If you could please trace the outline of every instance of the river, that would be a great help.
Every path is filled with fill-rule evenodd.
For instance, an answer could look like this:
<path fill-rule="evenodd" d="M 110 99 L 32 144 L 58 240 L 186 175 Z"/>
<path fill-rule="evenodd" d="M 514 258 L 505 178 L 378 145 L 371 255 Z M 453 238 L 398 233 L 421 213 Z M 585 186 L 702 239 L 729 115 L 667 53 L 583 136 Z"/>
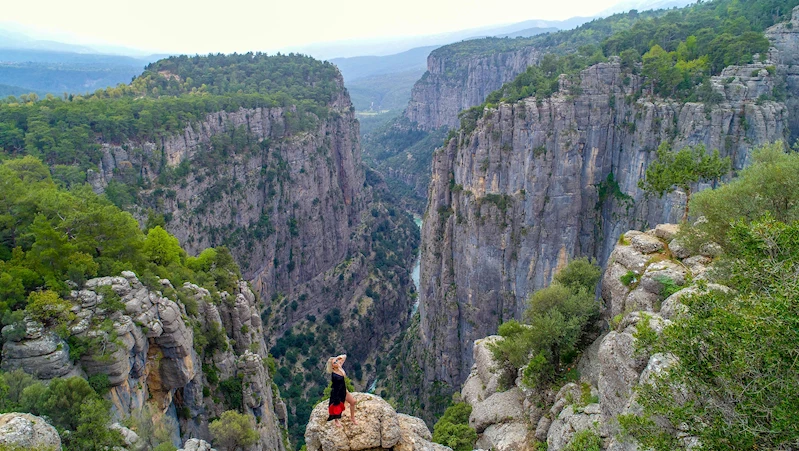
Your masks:
<path fill-rule="evenodd" d="M 413 282 L 416 288 L 417 297 L 412 310 L 412 315 L 416 313 L 418 309 L 419 303 L 419 299 L 418 294 L 420 290 L 420 255 L 417 255 L 411 274 Z M 421 229 L 423 223 L 421 217 L 414 215 L 414 220 L 417 226 Z"/>

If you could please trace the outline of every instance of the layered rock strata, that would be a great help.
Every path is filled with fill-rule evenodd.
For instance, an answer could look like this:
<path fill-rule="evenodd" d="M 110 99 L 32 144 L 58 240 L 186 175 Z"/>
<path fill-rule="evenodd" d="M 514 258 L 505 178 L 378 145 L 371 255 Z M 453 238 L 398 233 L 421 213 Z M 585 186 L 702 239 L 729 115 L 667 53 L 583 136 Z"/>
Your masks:
<path fill-rule="evenodd" d="M 529 66 L 537 64 L 544 52 L 533 45 L 508 52 L 491 52 L 487 54 L 456 58 L 449 57 L 443 52 L 433 52 L 428 56 L 427 71 L 421 79 L 414 84 L 409 102 L 404 115 L 421 129 L 430 131 L 442 127 L 457 128 L 459 124 L 458 115 L 461 111 L 482 103 L 488 95 L 526 70 Z"/>
<path fill-rule="evenodd" d="M 310 316 L 322 318 L 333 311 L 351 312 L 368 290 L 379 293 L 381 300 L 360 314 L 354 328 L 346 330 L 341 338 L 342 347 L 356 359 L 365 360 L 397 335 L 407 322 L 412 302 L 410 272 L 419 235 L 410 218 L 403 222 L 395 212 L 387 189 L 379 177 L 368 178 L 361 161 L 358 125 L 350 99 L 339 76 L 337 92 L 323 117 L 299 117 L 311 125 L 298 129 L 296 124 L 299 113 L 295 107 L 255 108 L 211 113 L 204 120 L 188 124 L 183 132 L 158 142 L 102 144 L 102 160 L 89 178 L 96 191 L 102 191 L 114 180 L 140 179 L 147 188 L 140 195 L 142 207 L 131 207 L 143 223 L 147 217 L 146 207 L 166 217 L 166 227 L 191 254 L 211 246 L 229 246 L 244 276 L 263 299 L 275 301 L 263 318 L 272 341 Z M 395 257 L 373 238 L 378 233 L 388 233 L 396 237 Z M 385 265 L 379 258 L 393 257 L 401 264 Z"/>
<path fill-rule="evenodd" d="M 717 104 L 685 103 L 648 96 L 642 78 L 623 69 L 616 59 L 584 69 L 576 83 L 562 77 L 559 92 L 547 99 L 527 98 L 515 104 L 500 104 L 498 108 L 486 108 L 473 131 L 463 131 L 434 155 L 429 200 L 423 231 L 420 298 L 421 344 L 432 363 L 425 366 L 425 382 L 440 381 L 457 387 L 465 378 L 472 364 L 471 342 L 494 332 L 502 321 L 520 317 L 529 293 L 548 284 L 556 271 L 574 257 L 587 256 L 605 264 L 618 237 L 625 229 L 678 220 L 686 198 L 680 191 L 660 198 L 646 196 L 638 185 L 661 142 L 668 142 L 673 149 L 700 144 L 731 158 L 735 170 L 746 165 L 753 146 L 789 138 L 789 107 L 770 96 L 785 82 L 771 66 L 784 67 L 781 60 L 727 68 L 710 82 L 721 101 Z M 792 48 L 777 48 L 773 55 L 790 52 Z"/>

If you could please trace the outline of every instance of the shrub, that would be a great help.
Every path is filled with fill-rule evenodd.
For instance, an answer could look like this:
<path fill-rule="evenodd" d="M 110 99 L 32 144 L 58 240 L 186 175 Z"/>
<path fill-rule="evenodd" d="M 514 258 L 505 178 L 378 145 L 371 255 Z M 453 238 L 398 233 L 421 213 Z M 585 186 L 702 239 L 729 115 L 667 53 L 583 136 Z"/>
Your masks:
<path fill-rule="evenodd" d="M 233 451 L 239 448 L 245 449 L 255 444 L 258 440 L 259 436 L 250 417 L 235 411 L 230 410 L 222 413 L 219 419 L 212 421 L 209 425 L 209 429 L 214 441 L 215 446 L 223 448 L 229 451 Z"/>
<path fill-rule="evenodd" d="M 434 442 L 450 447 L 455 451 L 471 451 L 477 439 L 477 432 L 467 424 L 472 408 L 468 403 L 461 402 L 450 405 L 434 426 L 433 437 Z"/>
<path fill-rule="evenodd" d="M 501 366 L 503 373 L 500 379 L 504 386 L 510 386 L 515 378 L 517 369 L 524 367 L 523 380 L 526 385 L 532 387 L 549 382 L 563 371 L 561 366 L 574 356 L 580 341 L 592 320 L 598 312 L 598 306 L 594 299 L 594 290 L 600 275 L 599 268 L 586 259 L 576 259 L 555 276 L 553 284 L 536 292 L 531 296 L 524 316 L 526 324 L 521 324 L 514 320 L 509 321 L 501 325 L 498 332 L 504 339 L 488 345 L 494 356 Z"/>
<path fill-rule="evenodd" d="M 601 451 L 602 447 L 602 439 L 594 430 L 586 429 L 575 433 L 572 438 L 564 449 L 564 451 Z"/>

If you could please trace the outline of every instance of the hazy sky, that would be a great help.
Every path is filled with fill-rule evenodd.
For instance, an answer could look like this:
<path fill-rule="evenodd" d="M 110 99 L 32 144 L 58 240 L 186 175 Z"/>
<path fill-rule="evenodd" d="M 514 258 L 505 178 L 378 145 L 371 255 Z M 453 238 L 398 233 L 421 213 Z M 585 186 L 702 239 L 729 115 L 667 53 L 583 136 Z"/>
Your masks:
<path fill-rule="evenodd" d="M 619 2 L 615 0 L 397 0 L 392 1 L 370 0 L 139 0 L 133 1 L 101 0 L 6 0 L 0 9 L 0 22 L 10 22 L 44 31 L 72 35 L 71 43 L 82 44 L 102 42 L 153 51 L 198 53 L 258 50 L 271 51 L 318 42 L 430 34 L 533 19 L 564 19 L 575 16 L 591 16 Z M 63 41 L 66 36 L 50 35 Z"/>

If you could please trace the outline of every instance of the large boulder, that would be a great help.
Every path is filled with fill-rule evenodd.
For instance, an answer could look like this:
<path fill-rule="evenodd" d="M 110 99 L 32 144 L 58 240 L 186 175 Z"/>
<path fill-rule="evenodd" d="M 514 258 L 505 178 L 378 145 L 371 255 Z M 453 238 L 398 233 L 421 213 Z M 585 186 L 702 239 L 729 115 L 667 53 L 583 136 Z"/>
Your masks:
<path fill-rule="evenodd" d="M 523 408 L 524 396 L 518 386 L 506 391 L 496 393 L 481 402 L 474 404 L 469 420 L 469 425 L 474 428 L 479 433 L 481 433 L 492 424 L 503 423 L 517 421 L 522 421 L 524 417 L 524 412 Z"/>
<path fill-rule="evenodd" d="M 313 409 L 305 433 L 305 438 L 308 451 L 354 451 L 395 448 L 407 451 L 445 451 L 449 448 L 429 442 L 430 434 L 423 422 L 412 417 L 400 416 L 391 405 L 378 396 L 364 393 L 352 393 L 357 402 L 356 417 L 357 424 L 353 424 L 349 418 L 349 405 L 341 418 L 341 426 L 336 426 L 335 422 L 328 420 L 328 403 L 324 400 Z"/>
<path fill-rule="evenodd" d="M 193 438 L 188 440 L 187 440 L 183 447 L 177 451 L 216 451 L 209 443 L 203 440 Z"/>
<path fill-rule="evenodd" d="M 61 440 L 55 428 L 46 422 L 43 418 L 25 413 L 7 413 L 0 416 L 0 445 L 7 445 L 19 447 L 21 449 L 30 449 L 61 450 Z"/>

